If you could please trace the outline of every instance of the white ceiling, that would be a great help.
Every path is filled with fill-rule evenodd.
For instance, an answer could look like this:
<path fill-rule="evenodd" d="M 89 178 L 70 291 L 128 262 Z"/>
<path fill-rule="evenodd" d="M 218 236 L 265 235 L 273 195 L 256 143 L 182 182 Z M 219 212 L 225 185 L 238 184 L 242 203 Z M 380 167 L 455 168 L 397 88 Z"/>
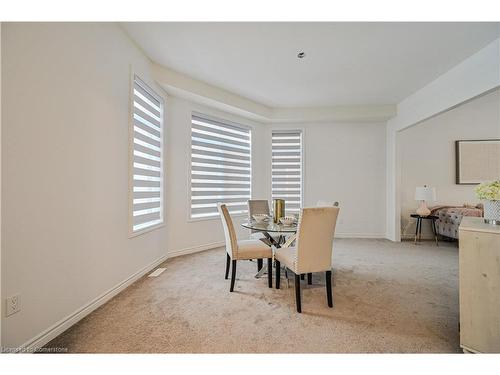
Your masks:
<path fill-rule="evenodd" d="M 197 79 L 272 107 L 293 107 L 395 104 L 436 78 L 500 36 L 500 23 L 126 23 L 121 24 L 129 34 L 155 62 Z M 307 56 L 303 59 L 297 59 L 296 54 L 303 50 Z"/>

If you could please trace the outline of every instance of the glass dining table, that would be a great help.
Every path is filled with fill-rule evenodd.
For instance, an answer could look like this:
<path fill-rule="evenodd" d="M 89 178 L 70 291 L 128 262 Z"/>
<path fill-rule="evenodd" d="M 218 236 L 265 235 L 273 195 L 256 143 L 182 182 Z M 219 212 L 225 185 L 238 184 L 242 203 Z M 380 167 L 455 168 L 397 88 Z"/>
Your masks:
<path fill-rule="evenodd" d="M 276 248 L 280 248 L 286 241 L 286 236 L 297 233 L 297 224 L 295 223 L 291 225 L 286 225 L 279 223 L 274 223 L 271 218 L 269 221 L 261 222 L 259 223 L 253 220 L 241 223 L 242 227 L 255 231 L 262 232 L 265 237 L 262 241 L 268 244 L 272 245 Z M 260 277 L 267 272 L 267 265 L 263 265 L 262 269 L 255 275 L 256 279 Z"/>

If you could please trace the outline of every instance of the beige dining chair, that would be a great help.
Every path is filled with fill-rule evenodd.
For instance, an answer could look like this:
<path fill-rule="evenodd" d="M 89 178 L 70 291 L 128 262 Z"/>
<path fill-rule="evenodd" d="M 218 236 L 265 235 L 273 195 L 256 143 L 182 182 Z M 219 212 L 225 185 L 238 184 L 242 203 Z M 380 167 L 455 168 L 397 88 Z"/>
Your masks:
<path fill-rule="evenodd" d="M 337 207 L 339 206 L 339 202 L 338 201 L 332 202 L 328 201 L 318 200 L 316 206 L 319 207 L 327 207 L 332 206 Z"/>
<path fill-rule="evenodd" d="M 320 200 L 318 200 L 316 206 L 319 207 L 336 207 L 340 206 L 338 201 L 332 202 Z M 281 247 L 290 247 L 295 242 L 296 238 L 296 234 L 290 236 L 287 240 Z M 312 275 L 308 273 L 308 283 L 311 284 L 312 282 Z M 303 275 L 301 275 L 301 279 L 303 280 L 304 279 Z"/>
<path fill-rule="evenodd" d="M 226 205 L 219 203 L 218 208 L 222 223 L 225 237 L 226 253 L 227 251 L 226 262 L 225 280 L 227 279 L 231 262 L 231 277 L 230 292 L 233 292 L 236 276 L 236 268 L 237 260 L 263 259 L 267 257 L 268 263 L 268 269 L 272 270 L 272 249 L 261 241 L 253 239 L 243 240 L 237 240 L 236 234 L 232 220 Z M 272 288 L 272 271 L 269 271 L 268 274 L 268 284 L 269 288 Z"/>
<path fill-rule="evenodd" d="M 267 200 L 258 200 L 252 199 L 247 201 L 248 207 L 248 220 L 251 221 L 253 220 L 253 215 L 260 214 L 270 215 L 269 205 Z M 250 235 L 251 239 L 264 239 L 266 238 L 261 231 L 251 230 Z"/>
<path fill-rule="evenodd" d="M 250 199 L 247 203 L 248 203 L 248 220 L 251 221 L 253 220 L 253 215 L 258 214 L 265 214 L 269 216 L 270 214 L 269 204 L 267 200 Z M 259 240 L 263 242 L 269 246 L 271 246 L 271 241 L 264 235 L 262 231 L 251 230 L 250 235 L 251 239 L 255 239 Z M 257 259 L 257 268 L 259 272 L 262 269 L 263 265 L 262 259 Z M 277 238 L 274 239 L 277 241 Z"/>
<path fill-rule="evenodd" d="M 252 215 L 257 214 L 263 214 L 270 215 L 270 213 L 269 204 L 267 200 L 263 200 L 251 199 L 248 202 L 249 215 L 249 219 L 252 219 Z"/>
<path fill-rule="evenodd" d="M 298 312 L 301 313 L 301 302 L 300 285 L 301 275 L 308 274 L 308 283 L 311 284 L 312 280 L 312 273 L 317 272 L 325 272 L 326 278 L 326 289 L 328 306 L 333 308 L 332 287 L 332 255 L 333 241 L 338 214 L 340 209 L 337 207 L 316 207 L 302 209 L 298 225 L 295 247 L 283 247 L 275 251 L 276 271 L 276 288 L 280 289 L 280 279 L 281 263 L 295 274 L 296 307 Z"/>

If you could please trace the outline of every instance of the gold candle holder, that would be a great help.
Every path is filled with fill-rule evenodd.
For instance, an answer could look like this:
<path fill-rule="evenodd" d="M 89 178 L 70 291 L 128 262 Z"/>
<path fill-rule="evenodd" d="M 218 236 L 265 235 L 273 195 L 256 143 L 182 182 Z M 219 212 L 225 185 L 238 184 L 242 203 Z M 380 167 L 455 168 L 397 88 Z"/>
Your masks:
<path fill-rule="evenodd" d="M 274 223 L 279 223 L 280 218 L 284 217 L 285 215 L 285 200 L 281 199 L 274 199 L 273 202 L 273 219 Z"/>

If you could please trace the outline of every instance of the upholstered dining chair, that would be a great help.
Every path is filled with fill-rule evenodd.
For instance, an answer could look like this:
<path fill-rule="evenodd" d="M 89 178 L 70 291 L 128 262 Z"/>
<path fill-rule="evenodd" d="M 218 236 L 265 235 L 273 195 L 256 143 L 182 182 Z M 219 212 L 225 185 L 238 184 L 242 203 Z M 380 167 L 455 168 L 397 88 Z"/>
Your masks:
<path fill-rule="evenodd" d="M 318 200 L 316 206 L 319 207 L 336 207 L 340 206 L 338 201 L 332 202 L 330 201 Z M 295 234 L 291 236 L 290 236 L 286 242 L 281 246 L 283 247 L 287 247 L 292 246 L 296 239 L 296 234 Z M 313 274 L 309 273 L 307 274 L 308 278 L 308 284 L 311 285 L 312 283 L 312 275 Z M 302 273 L 301 277 L 302 281 L 304 279 L 304 275 Z"/>
<path fill-rule="evenodd" d="M 247 201 L 248 205 L 248 220 L 251 221 L 253 220 L 253 215 L 260 214 L 270 215 L 269 205 L 267 200 L 259 200 L 251 199 Z M 250 238 L 255 239 L 261 239 L 265 237 L 261 231 L 251 230 Z"/>
<path fill-rule="evenodd" d="M 250 199 L 248 202 L 248 220 L 251 221 L 253 220 L 253 215 L 258 214 L 265 214 L 269 216 L 270 214 L 269 204 L 267 200 Z M 271 246 L 271 243 L 261 231 L 251 230 L 250 235 L 251 239 L 255 239 L 259 240 L 263 242 L 269 246 Z M 257 259 L 257 268 L 259 272 L 262 269 L 263 263 L 262 259 Z"/>
<path fill-rule="evenodd" d="M 222 223 L 225 237 L 226 253 L 227 251 L 226 262 L 225 280 L 227 279 L 231 262 L 231 277 L 230 292 L 233 292 L 236 276 L 236 270 L 237 260 L 263 259 L 267 257 L 268 263 L 268 269 L 272 270 L 272 249 L 261 241 L 253 239 L 243 240 L 237 240 L 236 234 L 232 220 L 226 205 L 219 203 L 218 208 Z M 272 288 L 272 271 L 268 272 L 268 284 L 269 288 Z"/>
<path fill-rule="evenodd" d="M 325 207 L 332 206 L 337 207 L 339 206 L 339 202 L 337 201 L 333 202 L 321 200 L 318 200 L 316 206 L 319 207 Z"/>
<path fill-rule="evenodd" d="M 250 219 L 252 219 L 252 215 L 257 214 L 263 214 L 270 215 L 270 213 L 269 204 L 267 200 L 263 200 L 252 199 L 248 200 L 249 218 Z"/>
<path fill-rule="evenodd" d="M 332 285 L 332 255 L 333 241 L 337 218 L 340 208 L 332 206 L 330 207 L 324 207 L 304 208 L 301 213 L 297 230 L 297 236 L 295 246 L 291 247 L 283 247 L 275 251 L 276 271 L 276 288 L 280 289 L 280 268 L 282 264 L 293 272 L 295 276 L 296 307 L 298 312 L 301 313 L 301 298 L 300 285 L 301 275 L 308 274 L 308 282 L 311 283 L 312 279 L 312 273 L 317 272 L 325 272 L 326 278 L 326 289 L 328 306 L 333 308 Z"/>

